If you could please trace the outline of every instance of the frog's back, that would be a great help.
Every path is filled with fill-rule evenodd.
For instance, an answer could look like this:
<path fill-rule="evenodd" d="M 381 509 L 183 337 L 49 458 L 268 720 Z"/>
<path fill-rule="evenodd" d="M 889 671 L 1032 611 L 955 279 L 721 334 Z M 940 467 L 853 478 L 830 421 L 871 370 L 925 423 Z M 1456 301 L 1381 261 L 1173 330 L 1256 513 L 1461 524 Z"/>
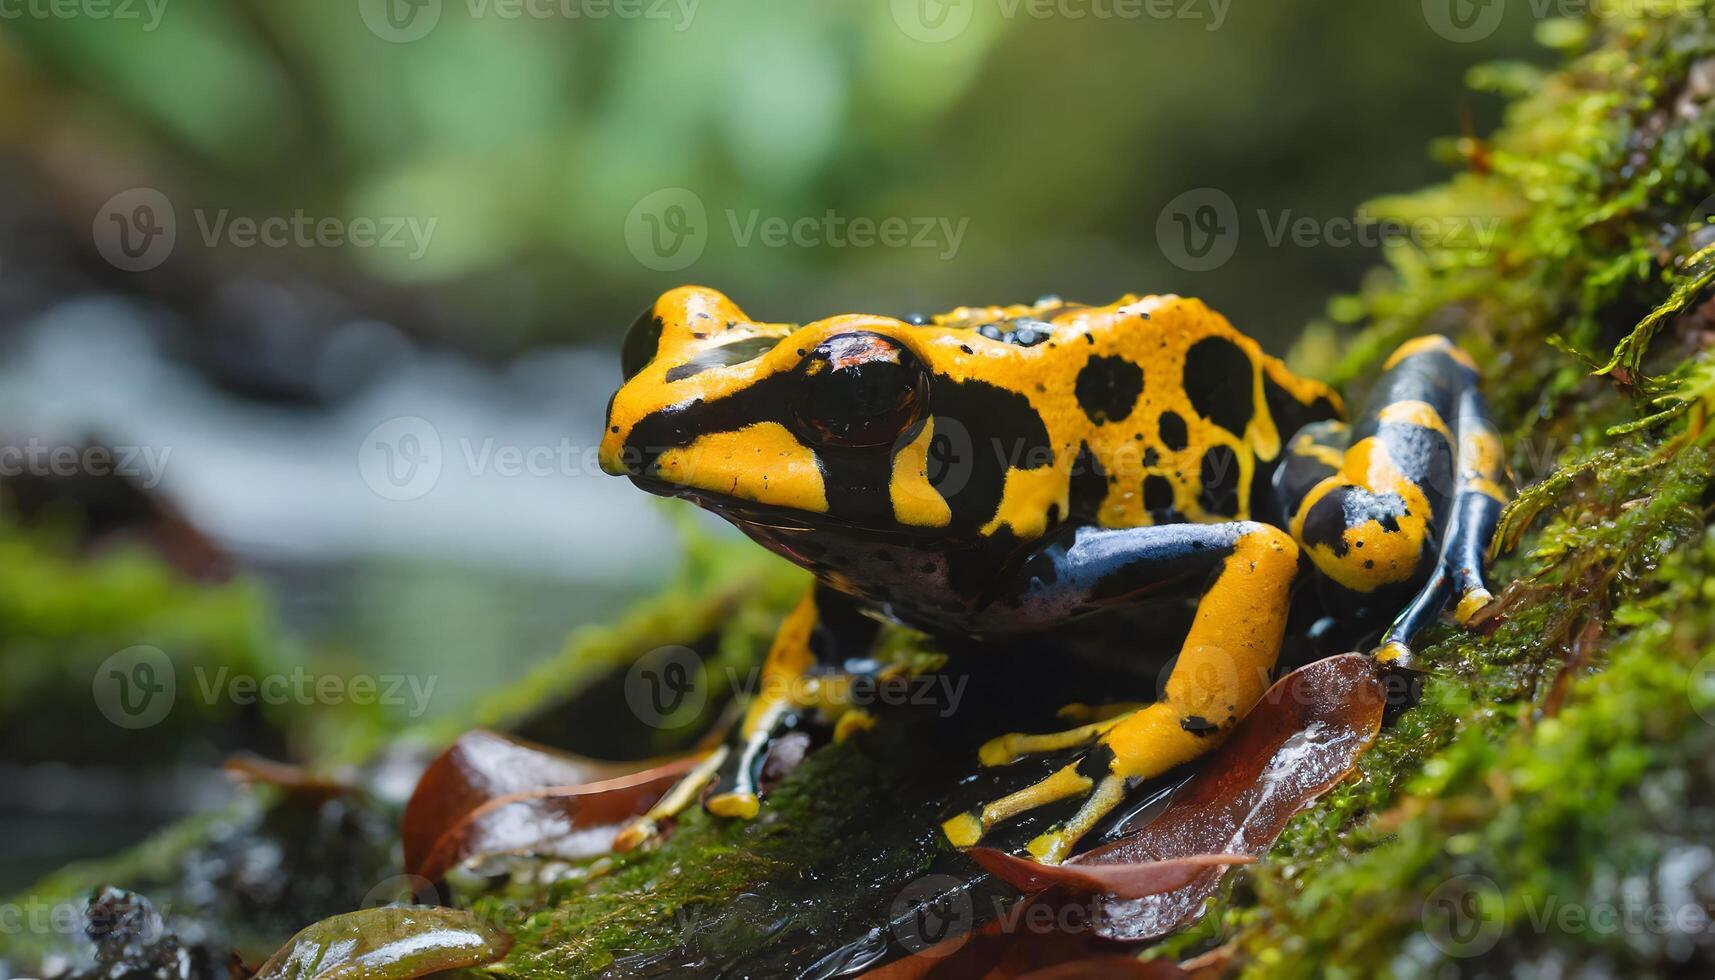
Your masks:
<path fill-rule="evenodd" d="M 1342 411 L 1339 395 L 1323 384 L 1297 376 L 1199 300 L 1172 296 L 1127 296 L 1108 306 L 1086 307 L 1049 298 L 1030 306 L 960 308 L 933 319 L 927 330 L 954 328 L 969 335 L 959 353 L 988 355 L 985 375 L 1026 396 L 1045 425 L 1055 452 L 1057 478 L 1066 482 L 1072 520 L 1109 527 L 1250 519 L 1279 520 L 1265 504 L 1268 479 L 1294 433 L 1307 422 L 1338 418 Z"/>

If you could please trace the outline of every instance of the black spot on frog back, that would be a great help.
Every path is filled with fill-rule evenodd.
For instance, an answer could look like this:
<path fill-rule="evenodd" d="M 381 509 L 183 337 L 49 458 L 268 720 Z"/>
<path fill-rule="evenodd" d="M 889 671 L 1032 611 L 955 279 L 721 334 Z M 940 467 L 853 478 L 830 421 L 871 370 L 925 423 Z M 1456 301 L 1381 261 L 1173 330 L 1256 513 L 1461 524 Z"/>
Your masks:
<path fill-rule="evenodd" d="M 1222 337 L 1209 337 L 1195 343 L 1186 353 L 1182 378 L 1183 389 L 1196 412 L 1236 436 L 1244 433 L 1254 413 L 1253 392 L 1255 366 L 1249 356 L 1232 342 Z"/>
<path fill-rule="evenodd" d="M 1130 415 L 1143 389 L 1144 377 L 1141 367 L 1125 358 L 1105 355 L 1091 355 L 1075 380 L 1074 392 L 1080 406 L 1093 423 L 1118 422 Z"/>

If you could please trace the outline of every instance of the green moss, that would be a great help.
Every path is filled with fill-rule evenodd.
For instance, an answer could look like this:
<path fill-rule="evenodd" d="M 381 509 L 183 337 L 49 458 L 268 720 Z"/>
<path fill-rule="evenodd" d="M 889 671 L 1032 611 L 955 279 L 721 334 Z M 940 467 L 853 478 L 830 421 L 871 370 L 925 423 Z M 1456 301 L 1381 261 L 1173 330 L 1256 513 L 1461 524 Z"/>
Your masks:
<path fill-rule="evenodd" d="M 1611 19 L 1592 32 L 1559 26 L 1545 34 L 1563 48 L 1586 36 L 1595 47 L 1552 75 L 1510 69 L 1475 73 L 1472 81 L 1518 95 L 1499 134 L 1461 147 L 1471 169 L 1444 186 L 1382 202 L 1372 209 L 1400 220 L 1450 214 L 1502 219 L 1494 246 L 1402 250 L 1360 293 L 1331 305 L 1334 321 L 1364 326 L 1338 373 L 1355 378 L 1403 337 L 1430 330 L 1454 332 L 1490 366 L 1490 392 L 1520 471 L 1543 479 L 1509 510 L 1499 539 L 1519 548 L 1494 574 L 1509 585 L 1489 626 L 1476 636 L 1445 629 L 1420 655 L 1430 671 L 1422 702 L 1387 728 L 1354 777 L 1293 822 L 1267 862 L 1238 876 L 1203 935 L 1171 943 L 1174 953 L 1230 941 L 1252 976 L 1431 975 L 1455 962 L 1463 972 L 1506 971 L 1521 963 L 1597 961 L 1621 976 L 1663 972 L 1687 954 L 1711 962 L 1704 941 L 1630 921 L 1608 929 L 1579 917 L 1643 911 L 1675 846 L 1711 819 L 1707 792 L 1662 807 L 1651 795 L 1706 786 L 1715 730 L 1699 716 L 1698 660 L 1715 648 L 1704 583 L 1715 566 L 1715 542 L 1706 531 L 1712 464 L 1704 424 L 1715 387 L 1699 313 L 1715 274 L 1692 217 L 1712 189 L 1709 93 L 1686 81 L 1692 66 L 1715 55 L 1715 40 L 1701 15 L 1650 21 Z"/>

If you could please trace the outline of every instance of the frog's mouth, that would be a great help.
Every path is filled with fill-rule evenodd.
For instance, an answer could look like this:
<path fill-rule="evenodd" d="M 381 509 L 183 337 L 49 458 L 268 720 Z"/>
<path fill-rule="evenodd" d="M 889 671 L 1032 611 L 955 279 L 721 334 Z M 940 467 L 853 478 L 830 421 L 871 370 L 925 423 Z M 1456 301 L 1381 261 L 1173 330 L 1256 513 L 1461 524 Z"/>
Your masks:
<path fill-rule="evenodd" d="M 906 529 L 823 514 L 770 506 L 713 491 L 673 484 L 655 477 L 631 474 L 630 479 L 636 486 L 655 495 L 685 499 L 745 529 L 769 530 L 800 533 L 815 532 L 846 532 L 871 538 L 896 537 L 917 539 L 925 537 L 922 529 Z"/>
<path fill-rule="evenodd" d="M 633 473 L 629 476 L 634 485 L 657 496 L 684 499 L 735 523 L 782 530 L 808 532 L 836 523 L 847 524 L 823 515 L 816 515 L 816 521 L 809 520 L 798 512 L 782 508 L 774 508 L 716 492 L 673 484 L 658 478 Z"/>

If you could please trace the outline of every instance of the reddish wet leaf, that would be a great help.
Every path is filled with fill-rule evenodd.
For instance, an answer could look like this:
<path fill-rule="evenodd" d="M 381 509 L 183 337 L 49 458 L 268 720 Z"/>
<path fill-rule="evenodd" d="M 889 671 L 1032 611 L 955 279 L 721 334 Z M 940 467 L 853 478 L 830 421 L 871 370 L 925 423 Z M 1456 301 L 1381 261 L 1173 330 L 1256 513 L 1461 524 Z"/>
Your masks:
<path fill-rule="evenodd" d="M 1103 865 L 1139 865 L 1210 854 L 1263 856 L 1294 815 L 1344 778 L 1378 734 L 1384 706 L 1383 668 L 1367 656 L 1347 654 L 1311 663 L 1279 681 L 1158 817 L 1120 839 L 1072 858 L 1067 864 L 1075 871 Z M 1187 885 L 1165 893 L 1127 898 L 1101 898 L 1096 927 L 1100 934 L 1116 940 L 1139 941 L 1162 937 L 1198 918 L 1227 867 L 1218 863 L 1196 874 Z"/>
<path fill-rule="evenodd" d="M 455 866 L 477 855 L 524 854 L 570 859 L 590 857 L 610 852 L 614 837 L 625 823 L 640 815 L 671 788 L 696 762 L 695 757 L 638 773 L 575 787 L 561 787 L 508 795 L 489 801 L 471 811 L 441 835 L 419 866 L 405 869 L 434 882 Z"/>
<path fill-rule="evenodd" d="M 987 848 L 966 852 L 987 870 L 1031 896 L 974 932 L 953 938 L 865 974 L 869 980 L 927 980 L 1128 976 L 1174 980 L 1222 976 L 1231 957 L 1226 950 L 1182 964 L 1135 961 L 1129 954 L 1135 943 L 1164 936 L 1196 919 L 1228 866 L 1251 862 L 1266 852 L 1292 816 L 1346 776 L 1378 733 L 1384 705 L 1383 668 L 1367 656 L 1348 654 L 1312 663 L 1280 680 L 1154 819 L 1145 814 L 1117 840 L 1077 856 L 1062 866 L 1046 866 Z"/>
<path fill-rule="evenodd" d="M 467 734 L 429 765 L 406 807 L 402 829 L 406 871 L 435 881 L 459 863 L 483 854 L 524 853 L 566 858 L 585 857 L 607 852 L 619 826 L 647 809 L 696 761 L 691 757 L 635 773 L 629 765 L 597 762 L 541 748 L 491 732 L 477 731 Z"/>
<path fill-rule="evenodd" d="M 248 754 L 240 754 L 228 758 L 222 767 L 229 777 L 242 783 L 277 787 L 292 795 L 314 801 L 323 801 L 354 791 L 354 787 L 339 781 L 316 776 L 301 767 Z"/>
<path fill-rule="evenodd" d="M 419 867 L 441 836 L 481 805 L 499 797 L 556 787 L 571 787 L 622 776 L 646 767 L 639 764 L 619 764 L 585 759 L 489 731 L 475 730 L 465 733 L 427 767 L 407 804 L 401 825 L 406 869 Z"/>
<path fill-rule="evenodd" d="M 1378 733 L 1384 705 L 1383 669 L 1367 656 L 1348 654 L 1315 662 L 1281 679 L 1157 817 L 1144 819 L 1122 838 L 1074 857 L 1060 867 L 1048 866 L 988 849 L 974 849 L 968 854 L 996 876 L 1029 894 L 1053 887 L 1072 895 L 1095 895 L 1095 932 L 1110 939 L 1132 942 L 1160 938 L 1197 919 L 1228 865 L 1252 862 L 1267 851 L 1291 817 L 1345 777 Z"/>
<path fill-rule="evenodd" d="M 965 853 L 992 874 L 1023 892 L 1035 893 L 1056 885 L 1063 885 L 1075 892 L 1101 892 L 1120 898 L 1134 898 L 1171 891 L 1187 884 L 1212 867 L 1252 863 L 1256 858 L 1246 854 L 1204 854 L 1160 861 L 1128 864 L 1047 865 L 990 848 L 972 848 Z"/>

